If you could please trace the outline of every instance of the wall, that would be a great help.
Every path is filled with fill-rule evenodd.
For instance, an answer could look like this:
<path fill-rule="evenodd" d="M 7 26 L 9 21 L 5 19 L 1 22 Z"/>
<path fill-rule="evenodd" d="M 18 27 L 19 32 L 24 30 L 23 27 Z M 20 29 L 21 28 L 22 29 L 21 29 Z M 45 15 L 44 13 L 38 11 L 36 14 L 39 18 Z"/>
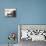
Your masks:
<path fill-rule="evenodd" d="M 17 9 L 16 14 L 16 18 L 10 17 L 9 18 L 4 16 L 4 13 L 3 15 L 1 11 L 0 15 L 0 44 L 7 44 L 8 42 L 7 35 L 8 37 L 9 32 L 16 32 L 17 33 L 18 32 L 17 27 L 18 24 L 46 24 L 46 0 L 1 0 L 0 3 L 0 9 L 9 8 L 16 8 Z M 17 43 L 17 40 L 16 41 Z"/>

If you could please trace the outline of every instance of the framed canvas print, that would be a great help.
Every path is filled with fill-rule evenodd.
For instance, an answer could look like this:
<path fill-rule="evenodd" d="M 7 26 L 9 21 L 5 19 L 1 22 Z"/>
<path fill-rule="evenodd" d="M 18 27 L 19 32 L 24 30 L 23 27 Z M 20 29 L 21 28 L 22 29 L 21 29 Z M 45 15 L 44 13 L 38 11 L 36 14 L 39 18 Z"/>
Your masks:
<path fill-rule="evenodd" d="M 19 40 L 18 38 L 19 42 L 22 40 L 26 40 L 37 41 L 46 41 L 46 25 L 37 25 L 25 24 L 22 24 L 18 25 L 18 36 Z"/>
<path fill-rule="evenodd" d="M 5 11 L 5 16 L 12 17 L 16 17 L 16 9 L 14 8 L 8 8 L 4 9 Z"/>

